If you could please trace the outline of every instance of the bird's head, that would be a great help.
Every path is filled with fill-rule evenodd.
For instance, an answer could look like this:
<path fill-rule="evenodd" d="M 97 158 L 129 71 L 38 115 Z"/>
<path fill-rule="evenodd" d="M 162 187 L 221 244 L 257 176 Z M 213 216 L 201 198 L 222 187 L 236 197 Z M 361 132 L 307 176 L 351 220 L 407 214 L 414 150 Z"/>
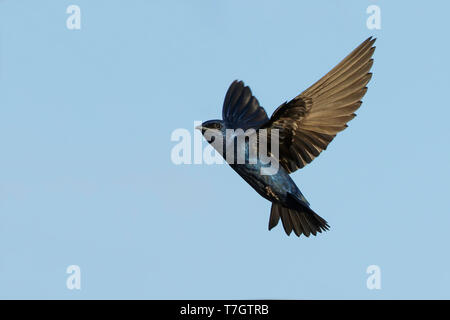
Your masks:
<path fill-rule="evenodd" d="M 196 129 L 201 131 L 202 134 L 208 142 L 212 142 L 212 138 L 216 135 L 223 135 L 225 127 L 223 121 L 219 120 L 210 120 L 203 122 L 201 125 L 196 127 Z"/>

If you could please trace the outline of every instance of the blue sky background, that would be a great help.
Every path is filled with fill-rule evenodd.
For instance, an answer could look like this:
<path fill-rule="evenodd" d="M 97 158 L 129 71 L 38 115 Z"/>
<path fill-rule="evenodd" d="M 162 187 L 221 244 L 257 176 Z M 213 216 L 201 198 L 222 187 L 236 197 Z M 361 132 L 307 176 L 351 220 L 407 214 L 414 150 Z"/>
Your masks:
<path fill-rule="evenodd" d="M 0 298 L 29 298 L 90 299 L 94 298 L 205 299 L 235 298 L 348 299 L 450 298 L 449 209 L 450 152 L 448 146 L 450 108 L 448 104 L 450 49 L 446 24 L 450 7 L 449 1 L 422 2 L 369 0 L 337 1 L 84 1 L 2 1 L 0 10 Z M 373 78 L 358 115 L 319 158 L 292 176 L 315 210 L 331 224 L 331 231 L 312 238 L 287 237 L 280 225 L 270 232 L 266 231 L 271 204 L 263 199 L 226 165 L 175 165 L 170 161 L 171 133 L 175 128 L 192 128 L 194 120 L 218 119 L 227 87 L 235 78 L 245 80 L 270 115 L 280 103 L 292 98 L 312 84 L 370 35 L 378 36 Z M 381 6 L 382 30 L 366 29 L 366 8 L 372 4 Z M 366 267 L 375 264 L 381 267 L 382 290 L 366 289 Z M 81 7 L 81 30 L 66 29 L 66 8 L 73 3 Z M 66 267 L 73 264 L 81 267 L 81 290 L 66 289 Z"/>

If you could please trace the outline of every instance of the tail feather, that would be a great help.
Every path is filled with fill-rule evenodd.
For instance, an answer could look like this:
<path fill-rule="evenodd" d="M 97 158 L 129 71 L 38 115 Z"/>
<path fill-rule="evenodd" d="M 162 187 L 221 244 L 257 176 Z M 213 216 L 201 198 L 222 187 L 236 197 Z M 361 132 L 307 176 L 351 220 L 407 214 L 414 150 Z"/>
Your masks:
<path fill-rule="evenodd" d="M 280 210 L 280 212 L 282 223 L 286 233 L 287 233 L 289 236 L 293 229 L 293 226 L 292 221 L 290 217 L 289 210 Z"/>
<path fill-rule="evenodd" d="M 320 233 L 329 229 L 327 221 L 322 218 L 313 211 L 313 210 L 306 206 L 298 206 L 298 208 L 294 209 L 287 208 L 277 203 L 272 203 L 271 213 L 269 221 L 269 230 L 276 226 L 281 218 L 284 229 L 287 235 L 290 235 L 292 231 L 299 237 L 302 233 L 308 238 L 312 233 L 315 237 L 318 231 Z"/>
<path fill-rule="evenodd" d="M 311 233 L 315 234 L 315 226 L 308 223 L 307 214 L 306 212 L 302 211 L 297 213 L 303 227 L 305 237 L 309 237 Z"/>
<path fill-rule="evenodd" d="M 300 219 L 298 218 L 300 217 L 296 212 L 292 210 L 287 210 L 289 211 L 289 215 L 292 222 L 294 233 L 298 236 L 300 236 L 302 233 L 303 228 L 302 228 Z"/>
<path fill-rule="evenodd" d="M 270 230 L 278 224 L 280 217 L 280 206 L 278 206 L 272 205 L 271 210 L 271 212 L 269 220 L 269 230 Z"/>

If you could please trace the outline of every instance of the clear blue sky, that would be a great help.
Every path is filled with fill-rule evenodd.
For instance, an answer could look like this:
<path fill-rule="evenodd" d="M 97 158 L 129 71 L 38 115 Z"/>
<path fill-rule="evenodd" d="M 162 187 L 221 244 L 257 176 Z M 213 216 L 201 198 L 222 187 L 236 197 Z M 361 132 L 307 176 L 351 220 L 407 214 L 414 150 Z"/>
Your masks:
<path fill-rule="evenodd" d="M 154 298 L 290 298 L 392 299 L 401 298 L 450 298 L 449 209 L 450 151 L 448 147 L 450 108 L 448 104 L 450 53 L 446 23 L 450 9 L 449 1 L 424 2 L 367 0 L 339 1 L 86 1 L 25 1 L 1 0 L 0 11 L 0 298 Z M 193 121 L 220 117 L 225 90 L 234 79 L 243 79 L 270 115 L 280 103 L 293 97 L 313 83 L 371 34 L 378 38 L 373 77 L 358 116 L 312 164 L 292 175 L 314 210 L 330 222 L 331 231 L 312 238 L 287 237 L 280 225 L 270 232 L 266 231 L 271 204 L 263 199 L 226 165 L 174 165 L 170 159 L 172 130 L 179 128 L 193 129 Z M 382 290 L 366 289 L 366 268 L 373 263 L 381 268 Z M 66 29 L 66 8 L 73 3 L 81 7 L 81 30 Z M 372 4 L 381 6 L 382 30 L 368 30 L 366 8 Z M 81 290 L 66 289 L 66 268 L 70 265 L 81 266 Z"/>

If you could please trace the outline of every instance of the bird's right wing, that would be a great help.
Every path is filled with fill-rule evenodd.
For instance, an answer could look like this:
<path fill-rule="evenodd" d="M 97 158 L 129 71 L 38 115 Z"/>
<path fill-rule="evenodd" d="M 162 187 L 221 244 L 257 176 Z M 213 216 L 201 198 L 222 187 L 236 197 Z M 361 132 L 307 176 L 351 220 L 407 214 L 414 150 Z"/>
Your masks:
<path fill-rule="evenodd" d="M 374 45 L 375 39 L 368 38 L 327 74 L 309 88 L 289 102 L 283 104 L 275 111 L 270 119 L 263 127 L 268 129 L 269 133 L 274 129 L 278 129 L 279 139 L 279 159 L 281 166 L 290 173 L 308 164 L 323 151 L 339 132 L 347 127 L 346 123 L 355 117 L 354 113 L 361 105 L 361 99 L 365 94 L 367 90 L 366 86 L 373 74 L 369 73 L 373 63 L 372 55 L 375 49 Z"/>

